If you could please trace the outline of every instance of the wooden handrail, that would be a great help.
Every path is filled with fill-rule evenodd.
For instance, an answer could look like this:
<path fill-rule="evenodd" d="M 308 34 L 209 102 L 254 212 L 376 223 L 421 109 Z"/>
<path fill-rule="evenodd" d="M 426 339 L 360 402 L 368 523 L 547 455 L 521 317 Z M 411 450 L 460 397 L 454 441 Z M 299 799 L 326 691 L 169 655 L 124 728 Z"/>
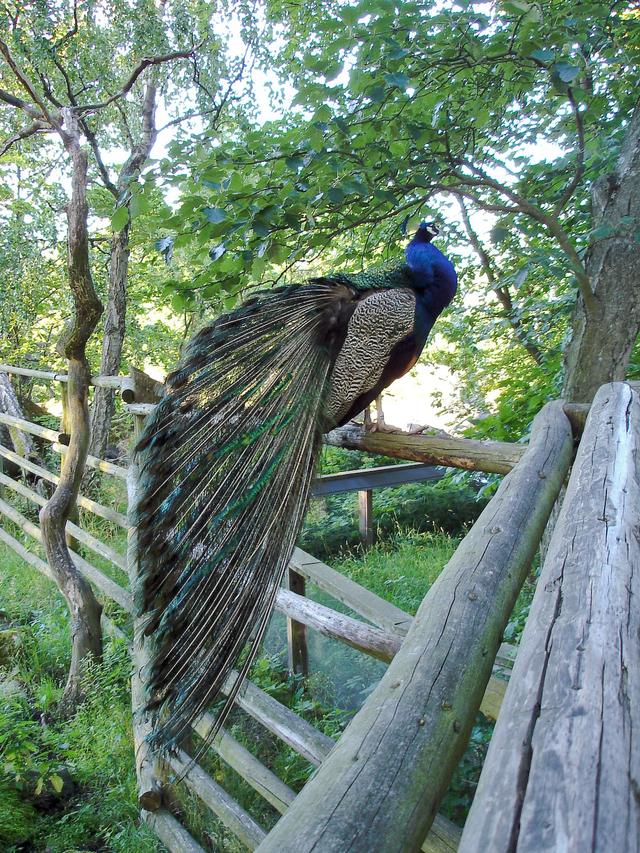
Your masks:
<path fill-rule="evenodd" d="M 526 577 L 550 513 L 572 460 L 573 440 L 570 425 L 559 402 L 546 405 L 534 421 L 531 440 L 519 465 L 507 476 L 424 599 L 401 647 L 382 679 L 344 733 L 336 747 L 259 849 L 281 853 L 307 853 L 312 850 L 375 850 L 380 853 L 417 849 L 426 834 L 464 748 L 489 679 L 502 634 L 521 586 Z"/>

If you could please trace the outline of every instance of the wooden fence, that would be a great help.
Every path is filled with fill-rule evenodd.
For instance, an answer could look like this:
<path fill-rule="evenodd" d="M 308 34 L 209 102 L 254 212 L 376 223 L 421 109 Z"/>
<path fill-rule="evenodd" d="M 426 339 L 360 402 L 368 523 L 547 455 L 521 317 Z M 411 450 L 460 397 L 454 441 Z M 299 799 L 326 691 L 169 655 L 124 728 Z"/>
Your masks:
<path fill-rule="evenodd" d="M 395 851 L 508 850 L 546 849 L 533 831 L 535 810 L 544 798 L 559 822 L 561 807 L 575 801 L 593 818 L 602 803 L 625 795 L 627 838 L 638 824 L 638 801 L 631 795 L 638 778 L 638 752 L 631 734 L 639 710 L 638 617 L 629 604 L 638 582 L 633 573 L 639 490 L 637 394 L 625 383 L 602 388 L 589 417 L 563 511 L 554 535 L 503 711 L 499 715 L 515 651 L 501 643 L 501 636 L 571 462 L 574 441 L 567 415 L 578 428 L 584 422 L 585 408 L 548 404 L 535 421 L 529 447 L 418 436 L 364 435 L 351 427 L 329 434 L 331 442 L 426 462 L 509 474 L 423 602 L 415 618 L 297 549 L 290 564 L 288 589 L 280 590 L 276 606 L 288 618 L 290 651 L 295 667 L 303 666 L 303 632 L 315 630 L 389 664 L 385 675 L 337 743 L 247 680 L 235 700 L 239 708 L 319 768 L 299 796 L 224 729 L 211 748 L 284 817 L 269 834 L 198 765 L 188 771 L 183 782 L 250 850 Z M 186 753 L 173 757 L 167 768 L 146 748 L 147 720 L 133 718 L 142 816 L 171 851 L 202 850 L 167 807 L 170 770 L 181 773 L 190 761 Z M 477 709 L 498 722 L 476 800 L 464 834 L 435 811 L 467 742 Z M 129 531 L 129 559 L 81 527 L 68 523 L 68 534 L 114 566 L 112 578 L 75 552 L 74 561 L 101 596 L 129 615 L 132 611 L 126 572 L 135 572 L 135 531 Z M 66 452 L 59 433 L 0 413 L 0 421 L 46 440 L 57 454 Z M 550 784 L 548 777 L 554 758 L 597 773 L 589 795 L 578 796 L 585 775 L 572 772 Z M 126 633 L 134 660 L 133 703 L 139 704 L 146 651 L 136 631 Z M 346 616 L 304 597 L 304 582 L 310 582 L 350 608 L 359 618 Z M 87 464 L 108 476 L 129 481 L 129 496 L 136 492 L 136 470 L 89 457 Z M 128 530 L 125 513 L 81 496 L 79 506 L 117 526 Z M 48 575 L 46 563 L 0 526 L 0 539 L 36 569 Z M 0 511 L 28 537 L 40 540 L 39 528 L 3 498 Z M 122 377 L 105 378 L 127 392 L 137 432 L 152 407 L 135 402 L 135 388 Z M 45 500 L 25 483 L 0 473 L 0 486 L 41 506 Z M 57 475 L 1 446 L 0 456 L 53 483 Z M 587 708 L 580 726 L 567 728 L 565 742 L 553 737 L 560 718 L 569 722 Z M 600 677 L 600 698 L 586 703 L 582 685 L 596 686 Z M 532 744 L 549 740 L 538 763 L 531 761 Z M 540 700 L 549 691 L 549 718 L 543 728 Z M 193 728 L 204 737 L 212 720 L 206 713 Z M 28 371 L 27 375 L 63 382 L 64 376 Z M 574 678 L 566 694 L 561 677 L 568 668 Z M 564 591 L 573 570 L 579 589 Z M 602 742 L 615 744 L 616 751 L 602 755 Z M 25 370 L 0 365 L 2 371 L 25 374 Z M 123 634 L 106 618 L 105 630 Z M 598 660 L 599 643 L 611 650 Z M 594 843 L 574 849 L 609 849 Z M 565 823 L 577 831 L 578 815 Z M 579 549 L 572 528 L 579 525 Z M 609 824 L 602 816 L 602 839 Z M 578 578 L 578 566 L 591 567 Z M 573 647 L 579 625 L 582 639 Z"/>

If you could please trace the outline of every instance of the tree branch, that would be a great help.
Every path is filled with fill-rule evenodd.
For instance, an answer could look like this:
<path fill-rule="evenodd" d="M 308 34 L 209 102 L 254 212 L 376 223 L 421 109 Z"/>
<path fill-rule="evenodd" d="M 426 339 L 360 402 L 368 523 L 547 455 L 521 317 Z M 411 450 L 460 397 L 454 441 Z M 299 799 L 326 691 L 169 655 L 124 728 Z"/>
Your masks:
<path fill-rule="evenodd" d="M 40 132 L 52 132 L 53 129 L 39 121 L 35 121 L 35 122 L 12 135 L 2 146 L 0 149 L 0 157 L 4 155 L 16 142 L 30 137 Z"/>
<path fill-rule="evenodd" d="M 578 142 L 578 147 L 575 173 L 573 178 L 567 187 L 554 209 L 554 214 L 557 216 L 564 208 L 573 195 L 579 185 L 585 170 L 585 139 L 583 118 L 580 112 L 571 88 L 568 88 L 568 98 L 571 104 L 575 119 L 576 131 Z"/>
<path fill-rule="evenodd" d="M 21 85 L 27 92 L 32 101 L 41 111 L 41 116 L 30 114 L 34 117 L 46 120 L 53 127 L 59 127 L 61 123 L 61 119 L 59 115 L 53 116 L 48 110 L 44 101 L 25 73 L 14 59 L 8 46 L 4 41 L 0 39 L 0 52 L 3 55 L 14 75 Z M 23 109 L 28 112 L 27 106 L 23 101 L 18 105 Z M 13 106 L 18 106 L 15 102 Z"/>
<path fill-rule="evenodd" d="M 471 223 L 467 208 L 461 195 L 456 195 L 459 205 L 464 225 L 471 244 L 479 258 L 487 279 L 503 308 L 504 313 L 517 339 L 535 362 L 540 365 L 544 361 L 541 351 L 530 339 L 520 320 L 514 313 L 514 307 L 508 287 L 499 283 L 489 257 Z"/>
<path fill-rule="evenodd" d="M 141 60 L 122 87 L 119 92 L 110 97 L 106 101 L 76 107 L 75 111 L 82 114 L 99 110 L 106 107 L 125 96 L 131 89 L 139 77 L 147 68 L 160 65 L 177 59 L 188 58 L 202 46 L 205 40 L 203 40 L 198 44 L 193 46 L 190 50 L 180 51 L 176 51 L 163 55 L 152 57 L 147 57 Z"/>

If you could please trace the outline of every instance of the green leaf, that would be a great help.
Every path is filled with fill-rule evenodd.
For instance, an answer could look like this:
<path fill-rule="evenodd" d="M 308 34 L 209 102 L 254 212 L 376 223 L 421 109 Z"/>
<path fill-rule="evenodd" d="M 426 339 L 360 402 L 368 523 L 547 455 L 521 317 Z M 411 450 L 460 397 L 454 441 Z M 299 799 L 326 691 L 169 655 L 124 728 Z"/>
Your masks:
<path fill-rule="evenodd" d="M 224 209 L 216 207 L 206 207 L 202 211 L 206 219 L 210 222 L 216 224 L 223 222 L 227 217 L 226 211 Z"/>
<path fill-rule="evenodd" d="M 129 220 L 129 211 L 126 205 L 117 208 L 113 214 L 111 220 L 111 226 L 113 231 L 117 233 L 123 229 Z"/>
<path fill-rule="evenodd" d="M 541 62 L 548 62 L 553 60 L 554 56 L 554 52 L 550 50 L 546 49 L 535 49 L 530 55 L 530 57 Z"/>
<path fill-rule="evenodd" d="M 345 191 L 339 186 L 329 188 L 326 194 L 330 201 L 334 204 L 340 204 L 344 200 L 345 196 Z"/>
<path fill-rule="evenodd" d="M 490 236 L 491 241 L 495 244 L 498 244 L 503 242 L 508 238 L 509 234 L 509 229 L 505 227 L 500 225 L 496 225 L 491 229 Z"/>
<path fill-rule="evenodd" d="M 406 90 L 410 83 L 409 78 L 404 74 L 400 72 L 392 72 L 384 75 L 384 79 L 390 87 L 395 87 L 403 91 Z"/>
<path fill-rule="evenodd" d="M 569 83 L 576 78 L 580 71 L 580 67 L 564 62 L 560 62 L 553 65 L 553 70 L 562 82 Z"/>
<path fill-rule="evenodd" d="M 53 774 L 50 778 L 51 784 L 56 793 L 60 794 L 64 786 L 64 782 L 62 778 L 57 774 Z"/>

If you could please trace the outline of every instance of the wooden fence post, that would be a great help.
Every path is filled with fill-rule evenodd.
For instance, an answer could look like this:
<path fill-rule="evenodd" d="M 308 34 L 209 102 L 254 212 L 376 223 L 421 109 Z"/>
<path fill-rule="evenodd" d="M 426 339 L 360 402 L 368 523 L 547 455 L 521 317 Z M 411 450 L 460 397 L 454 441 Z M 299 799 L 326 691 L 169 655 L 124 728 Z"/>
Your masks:
<path fill-rule="evenodd" d="M 358 491 L 359 515 L 359 529 L 362 545 L 365 550 L 369 548 L 374 544 L 375 536 L 373 526 L 373 502 L 372 504 L 373 493 L 371 489 Z"/>
<path fill-rule="evenodd" d="M 638 851 L 640 844 L 640 751 L 636 735 L 640 728 L 640 594 L 638 516 L 640 501 L 640 397 L 625 382 L 603 385 L 594 398 L 538 584 L 498 723 L 495 729 L 459 850 L 469 853 L 517 851 L 527 853 L 565 849 L 585 853 L 593 851 Z"/>
<path fill-rule="evenodd" d="M 146 699 L 145 682 L 145 675 L 149 659 L 148 652 L 140 626 L 134 616 L 134 638 L 132 648 L 133 671 L 132 676 L 132 705 L 135 757 L 140 806 L 147 811 L 156 812 L 162 806 L 162 784 L 164 776 L 164 769 L 160 758 L 151 751 L 147 740 L 152 728 L 151 719 L 143 711 Z M 137 531 L 133 524 L 132 514 L 138 498 L 138 466 L 136 458 L 132 452 L 128 472 L 127 483 L 130 525 L 128 537 L 127 559 L 131 591 L 133 595 L 138 573 Z M 144 423 L 144 416 L 134 415 L 134 447 L 141 435 Z"/>
<path fill-rule="evenodd" d="M 288 667 L 293 674 L 308 676 L 309 670 L 307 636 L 307 629 L 305 625 L 287 616 Z M 304 577 L 291 568 L 288 568 L 288 590 L 302 596 L 305 596 L 306 584 Z"/>

